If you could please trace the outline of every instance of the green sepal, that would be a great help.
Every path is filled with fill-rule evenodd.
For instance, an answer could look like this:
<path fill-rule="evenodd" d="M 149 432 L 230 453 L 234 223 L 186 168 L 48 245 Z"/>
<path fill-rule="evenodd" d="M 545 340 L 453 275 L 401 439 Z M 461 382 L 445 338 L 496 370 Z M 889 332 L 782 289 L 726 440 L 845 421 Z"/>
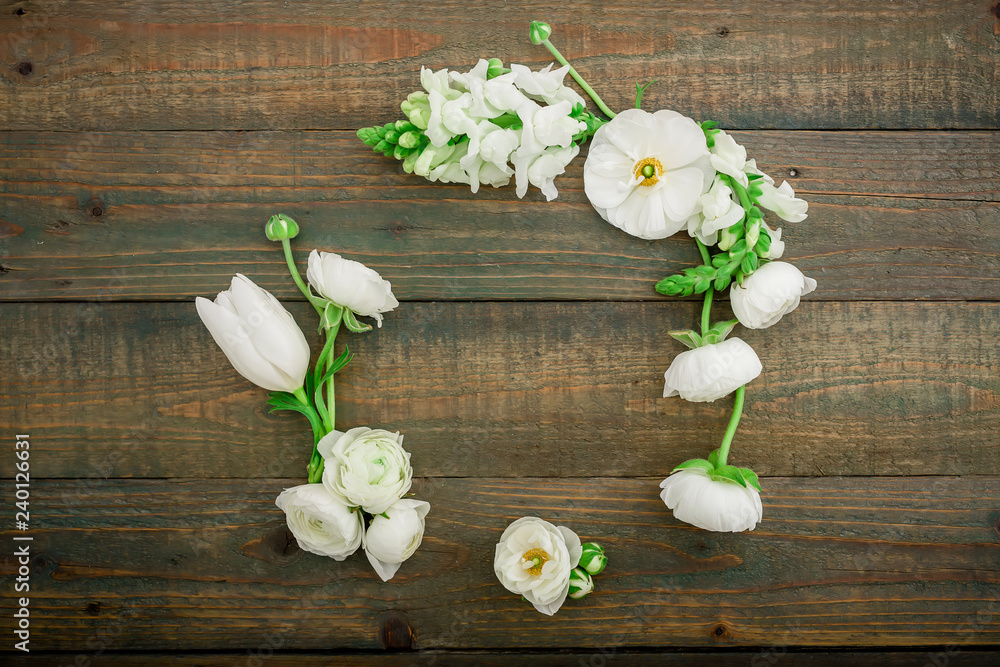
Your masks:
<path fill-rule="evenodd" d="M 714 470 L 718 465 L 719 450 L 717 449 L 709 453 L 708 460 Z"/>
<path fill-rule="evenodd" d="M 502 75 L 510 71 L 504 67 L 502 60 L 496 57 L 488 59 L 487 80 L 492 79 Z"/>
<path fill-rule="evenodd" d="M 344 308 L 343 317 L 343 321 L 349 330 L 356 333 L 363 333 L 371 330 L 372 329 L 371 325 L 359 323 L 353 311 L 348 308 Z"/>
<path fill-rule="evenodd" d="M 769 251 L 771 244 L 771 238 L 767 233 L 765 228 L 762 228 L 760 236 L 754 250 L 759 255 L 766 255 Z"/>
<path fill-rule="evenodd" d="M 732 331 L 734 327 L 738 324 L 738 320 L 734 319 L 729 321 L 719 322 L 713 325 L 702 337 L 703 345 L 722 343 Z"/>
<path fill-rule="evenodd" d="M 324 330 L 328 330 L 338 325 L 341 321 L 344 313 L 347 310 L 331 301 L 327 301 L 323 311 L 320 316 L 319 331 L 321 334 Z"/>
<path fill-rule="evenodd" d="M 763 192 L 761 188 L 757 183 L 753 183 L 750 188 L 747 192 L 750 197 L 755 200 L 761 196 L 762 196 Z"/>
<path fill-rule="evenodd" d="M 752 470 L 748 468 L 739 468 L 739 470 L 747 484 L 749 485 L 759 492 L 762 491 L 757 474 Z"/>
<path fill-rule="evenodd" d="M 747 487 L 747 483 L 738 467 L 726 464 L 728 465 L 714 468 L 716 469 L 710 474 L 711 478 L 716 481 L 729 481 L 737 483 L 743 487 Z"/>
<path fill-rule="evenodd" d="M 692 330 L 680 330 L 676 331 L 668 331 L 669 335 L 675 339 L 681 342 L 690 349 L 694 349 L 702 346 L 704 343 L 701 336 L 696 332 Z"/>
<path fill-rule="evenodd" d="M 764 178 L 763 174 L 758 174 L 750 173 L 748 174 L 747 175 L 748 181 L 751 182 Z"/>
<path fill-rule="evenodd" d="M 703 459 L 691 459 L 679 464 L 671 473 L 686 469 L 701 469 L 709 473 L 713 472 L 715 470 L 715 466 L 707 460 Z"/>
<path fill-rule="evenodd" d="M 389 519 L 390 518 L 387 512 L 384 511 L 378 515 L 381 516 L 387 519 Z"/>
<path fill-rule="evenodd" d="M 761 219 L 764 217 L 762 211 L 756 206 L 751 206 L 746 212 L 748 219 Z"/>

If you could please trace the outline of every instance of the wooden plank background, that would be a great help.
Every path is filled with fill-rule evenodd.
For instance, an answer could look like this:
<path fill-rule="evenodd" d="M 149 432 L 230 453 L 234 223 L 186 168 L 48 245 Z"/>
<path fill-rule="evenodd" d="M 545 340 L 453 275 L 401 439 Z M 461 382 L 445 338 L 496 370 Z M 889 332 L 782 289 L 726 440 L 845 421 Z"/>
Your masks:
<path fill-rule="evenodd" d="M 327 664 L 335 653 L 340 664 L 775 664 L 779 659 L 824 664 L 996 664 L 1000 632 L 1000 147 L 1000 11 L 992 0 L 915 0 L 909 3 L 697 2 L 462 3 L 238 2 L 5 1 L 0 1 L 0 421 L 3 434 L 32 433 L 34 559 L 32 563 L 32 664 Z M 652 282 L 698 259 L 685 235 L 655 243 L 630 238 L 599 219 L 582 193 L 582 155 L 557 181 L 560 199 L 426 183 L 358 144 L 355 128 L 394 119 L 421 66 L 464 68 L 483 55 L 542 67 L 548 55 L 526 39 L 533 18 L 552 22 L 557 43 L 614 109 L 631 106 L 632 82 L 657 79 L 644 105 L 720 120 L 763 166 L 811 202 L 808 221 L 783 227 L 787 258 L 819 280 L 819 290 L 773 330 L 738 333 L 760 353 L 765 372 L 752 386 L 733 456 L 763 474 L 765 521 L 753 533 L 719 536 L 676 522 L 657 498 L 657 482 L 681 459 L 702 454 L 720 438 L 730 406 L 661 399 L 663 371 L 682 347 L 664 332 L 696 321 L 698 303 L 657 297 Z M 416 492 L 432 503 L 424 546 L 389 585 L 380 583 L 361 555 L 337 564 L 298 551 L 272 501 L 278 490 L 299 482 L 308 443 L 301 419 L 265 413 L 261 392 L 235 374 L 198 321 L 191 299 L 216 293 L 240 270 L 285 300 L 298 300 L 277 247 L 262 237 L 262 222 L 279 210 L 302 222 L 296 257 L 317 246 L 366 262 L 390 280 L 402 304 L 375 333 L 345 338 L 358 355 L 337 384 L 339 422 L 402 429 L 417 469 Z M 510 519 L 537 513 L 607 545 L 612 562 L 594 594 L 547 619 L 500 587 L 490 569 L 492 546 Z M 0 600 L 12 605 L 15 563 L 8 554 L 0 565 Z M 4 664 L 30 664 L 2 643 Z M 13 476 L 13 457 L 1 455 L 0 474 Z M 289 308 L 311 330 L 305 303 Z"/>

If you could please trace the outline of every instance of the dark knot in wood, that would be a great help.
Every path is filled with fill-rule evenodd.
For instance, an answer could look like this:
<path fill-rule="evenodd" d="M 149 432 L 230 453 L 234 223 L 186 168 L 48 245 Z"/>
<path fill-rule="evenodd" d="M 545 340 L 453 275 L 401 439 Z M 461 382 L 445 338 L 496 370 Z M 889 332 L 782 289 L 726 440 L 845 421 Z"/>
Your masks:
<path fill-rule="evenodd" d="M 384 648 L 392 650 L 412 650 L 413 646 L 413 635 L 412 630 L 408 622 L 403 617 L 394 615 L 387 618 L 382 622 L 380 634 L 381 641 Z"/>

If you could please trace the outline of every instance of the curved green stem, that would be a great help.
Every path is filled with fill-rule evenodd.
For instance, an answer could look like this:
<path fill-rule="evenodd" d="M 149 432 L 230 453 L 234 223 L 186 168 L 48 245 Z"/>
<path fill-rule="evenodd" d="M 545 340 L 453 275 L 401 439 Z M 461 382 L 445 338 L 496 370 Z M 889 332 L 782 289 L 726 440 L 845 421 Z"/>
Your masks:
<path fill-rule="evenodd" d="M 719 467 L 726 465 L 729 450 L 740 420 L 742 415 L 745 392 L 745 386 L 740 386 L 735 393 L 735 399 L 733 413 L 719 449 L 718 462 Z"/>
<path fill-rule="evenodd" d="M 312 295 L 308 287 L 303 280 L 295 264 L 291 251 L 290 239 L 282 239 L 282 245 L 286 261 L 291 275 L 295 283 L 306 298 L 321 315 L 325 306 L 322 300 Z"/>
<path fill-rule="evenodd" d="M 566 59 L 551 43 L 547 38 L 541 42 L 556 59 L 561 64 L 569 68 L 569 72 L 572 77 L 591 98 L 602 112 L 606 114 L 609 118 L 613 118 L 617 115 L 610 110 L 599 96 Z"/>

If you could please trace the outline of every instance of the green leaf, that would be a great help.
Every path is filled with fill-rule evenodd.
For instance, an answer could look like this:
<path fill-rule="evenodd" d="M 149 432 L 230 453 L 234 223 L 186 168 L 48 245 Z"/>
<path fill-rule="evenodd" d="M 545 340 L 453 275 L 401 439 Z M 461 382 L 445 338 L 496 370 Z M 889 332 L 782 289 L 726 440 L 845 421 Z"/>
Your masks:
<path fill-rule="evenodd" d="M 738 468 L 747 483 L 759 492 L 762 491 L 757 474 L 752 470 L 748 468 Z"/>
<path fill-rule="evenodd" d="M 752 184 L 749 190 L 748 189 L 748 194 L 751 198 L 755 200 L 760 197 L 763 193 L 761 187 L 757 184 Z"/>
<path fill-rule="evenodd" d="M 709 120 L 705 120 L 699 124 L 703 130 L 703 131 L 707 131 L 718 127 L 719 123 L 716 121 Z"/>
<path fill-rule="evenodd" d="M 711 476 L 713 480 L 720 481 L 729 481 L 737 483 L 743 487 L 747 487 L 747 483 L 743 477 L 740 469 L 735 466 L 730 465 L 726 465 L 721 467 L 717 467 Z"/>
<path fill-rule="evenodd" d="M 353 359 L 353 355 L 345 345 L 345 350 L 336 360 L 332 362 L 330 366 L 318 381 L 316 386 L 320 387 L 330 379 L 337 372 L 341 370 Z"/>
<path fill-rule="evenodd" d="M 692 330 L 676 330 L 668 332 L 671 337 L 681 342 L 689 348 L 693 349 L 703 345 L 702 337 L 696 332 Z"/>
<path fill-rule="evenodd" d="M 383 511 L 379 516 L 381 516 L 387 519 L 389 519 L 390 518 L 387 512 Z"/>
<path fill-rule="evenodd" d="M 712 463 L 704 459 L 690 459 L 678 465 L 672 472 L 674 472 L 685 469 L 701 469 L 710 472 L 714 471 L 715 467 Z"/>
<path fill-rule="evenodd" d="M 747 174 L 748 181 L 751 182 L 764 178 L 762 174 L 756 174 L 750 173 L 752 174 Z"/>
<path fill-rule="evenodd" d="M 635 109 L 641 109 L 641 105 L 643 94 L 646 89 L 653 84 L 657 82 L 657 80 L 653 80 L 644 85 L 640 85 L 639 83 L 636 83 L 636 88 Z"/>

